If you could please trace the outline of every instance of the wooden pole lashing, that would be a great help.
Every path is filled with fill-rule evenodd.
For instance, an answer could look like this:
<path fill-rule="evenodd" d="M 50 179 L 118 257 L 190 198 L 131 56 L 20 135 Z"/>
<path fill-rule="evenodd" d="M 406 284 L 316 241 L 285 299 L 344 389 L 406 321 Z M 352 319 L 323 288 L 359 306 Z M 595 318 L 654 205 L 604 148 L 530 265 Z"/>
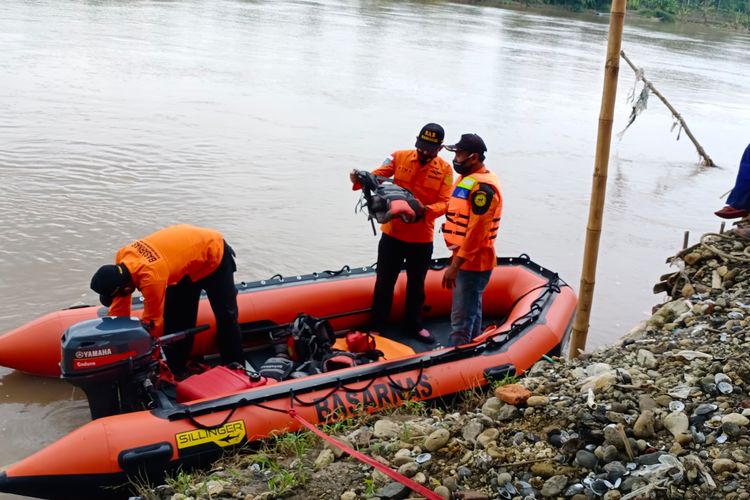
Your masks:
<path fill-rule="evenodd" d="M 699 155 L 702 159 L 702 164 L 705 166 L 716 166 L 713 161 L 698 142 L 692 133 L 684 120 L 680 114 L 654 86 L 644 75 L 642 71 L 632 63 L 624 51 L 620 51 L 621 56 L 631 68 L 639 77 L 652 93 L 660 99 L 673 115 L 694 145 Z"/>
<path fill-rule="evenodd" d="M 604 79 L 597 138 L 595 160 L 588 220 L 579 293 L 579 298 L 572 333 L 569 355 L 576 358 L 585 348 L 593 296 L 599 244 L 602 225 L 613 121 L 624 19 L 626 8 L 626 0 L 612 0 L 607 52 L 604 70 Z"/>

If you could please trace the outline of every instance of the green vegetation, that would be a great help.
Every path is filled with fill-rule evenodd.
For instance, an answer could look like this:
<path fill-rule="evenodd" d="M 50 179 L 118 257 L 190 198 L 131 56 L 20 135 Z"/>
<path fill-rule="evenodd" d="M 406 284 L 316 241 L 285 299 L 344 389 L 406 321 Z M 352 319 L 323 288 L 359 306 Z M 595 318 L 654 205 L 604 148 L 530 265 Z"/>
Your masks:
<path fill-rule="evenodd" d="M 628 8 L 641 14 L 659 18 L 664 21 L 671 21 L 676 19 L 691 20 L 706 22 L 721 22 L 743 28 L 749 28 L 750 5 L 747 0 L 628 0 Z"/>
<path fill-rule="evenodd" d="M 193 474 L 187 473 L 179 470 L 175 476 L 166 476 L 165 483 L 172 488 L 175 492 L 187 495 L 189 494 L 195 478 Z"/>
<path fill-rule="evenodd" d="M 499 387 L 506 386 L 504 385 L 514 384 L 518 382 L 518 377 L 515 375 L 506 374 L 502 379 L 493 379 L 489 381 L 491 386 L 493 390 Z"/>
<path fill-rule="evenodd" d="M 295 470 L 290 470 L 273 462 L 270 469 L 271 474 L 268 480 L 268 491 L 275 496 L 281 496 L 289 492 L 297 486 L 304 483 L 306 479 L 301 466 L 297 466 Z"/>
<path fill-rule="evenodd" d="M 373 496 L 377 488 L 375 481 L 371 478 L 365 478 L 364 481 L 365 488 L 363 494 L 364 497 L 368 497 Z"/>
<path fill-rule="evenodd" d="M 629 12 L 634 12 L 644 16 L 657 18 L 665 22 L 671 22 L 677 20 L 719 24 L 739 29 L 750 29 L 750 2 L 746 0 L 628 0 L 627 8 Z M 546 5 L 559 7 L 574 11 L 594 10 L 600 12 L 608 12 L 611 5 L 611 0 L 507 0 L 497 3 L 521 3 L 527 6 L 534 5 Z"/>
<path fill-rule="evenodd" d="M 297 432 L 283 434 L 275 439 L 275 446 L 274 453 L 289 456 L 302 457 L 311 446 L 313 441 L 318 438 L 308 431 L 299 431 Z"/>

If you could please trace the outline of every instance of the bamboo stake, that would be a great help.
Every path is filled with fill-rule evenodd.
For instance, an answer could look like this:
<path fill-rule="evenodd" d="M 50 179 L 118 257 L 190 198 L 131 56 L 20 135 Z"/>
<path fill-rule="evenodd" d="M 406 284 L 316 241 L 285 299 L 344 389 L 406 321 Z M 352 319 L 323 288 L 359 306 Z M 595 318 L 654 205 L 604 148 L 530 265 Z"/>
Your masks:
<path fill-rule="evenodd" d="M 665 105 L 679 122 L 681 126 L 696 148 L 699 155 L 702 159 L 702 164 L 705 166 L 716 166 L 711 158 L 707 154 L 703 148 L 695 138 L 682 117 L 676 110 L 666 99 L 653 85 L 644 75 L 642 71 L 633 64 L 624 51 L 619 51 L 622 57 L 631 68 L 640 78 L 653 94 L 657 96 Z"/>
<path fill-rule="evenodd" d="M 603 215 L 611 140 L 619 67 L 619 58 L 627 0 L 612 0 L 606 63 L 604 69 L 604 79 L 597 138 L 596 151 L 587 229 L 579 294 L 579 299 L 573 329 L 569 355 L 574 358 L 585 349 L 590 317 Z"/>

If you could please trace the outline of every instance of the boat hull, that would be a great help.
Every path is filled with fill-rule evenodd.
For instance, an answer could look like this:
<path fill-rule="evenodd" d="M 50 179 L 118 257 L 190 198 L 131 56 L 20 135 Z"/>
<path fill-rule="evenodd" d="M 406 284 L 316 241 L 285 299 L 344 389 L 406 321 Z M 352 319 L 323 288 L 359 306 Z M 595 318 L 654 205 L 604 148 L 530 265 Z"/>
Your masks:
<path fill-rule="evenodd" d="M 47 498 L 82 497 L 96 498 L 113 494 L 109 487 L 126 485 L 129 477 L 160 477 L 166 472 L 209 462 L 224 452 L 279 433 L 298 430 L 300 425 L 290 411 L 315 424 L 398 406 L 407 401 L 426 401 L 450 396 L 469 389 L 487 384 L 489 379 L 522 373 L 546 354 L 558 354 L 569 333 L 576 302 L 575 294 L 552 273 L 525 259 L 505 259 L 498 264 L 484 298 L 485 312 L 505 309 L 506 319 L 502 324 L 489 328 L 471 344 L 455 348 L 438 348 L 401 357 L 259 387 L 219 397 L 196 401 L 173 408 L 137 412 L 103 418 L 90 422 L 26 459 L 4 468 L 0 476 L 0 491 Z M 373 282 L 371 273 L 317 284 L 347 283 L 346 287 L 328 289 L 339 298 L 335 308 L 318 294 L 310 294 L 303 285 L 291 285 L 272 288 L 310 299 L 304 310 L 323 316 L 345 311 L 358 311 L 368 306 Z M 432 270 L 427 281 L 429 314 L 446 314 L 450 309 L 450 292 L 439 288 L 440 271 Z M 297 311 L 288 299 L 285 303 L 286 311 L 268 309 L 262 320 L 278 323 L 292 320 Z M 356 312 L 333 320 L 338 330 L 363 322 L 367 314 Z M 276 294 L 255 295 L 251 304 L 259 310 L 273 306 L 280 296 Z"/>

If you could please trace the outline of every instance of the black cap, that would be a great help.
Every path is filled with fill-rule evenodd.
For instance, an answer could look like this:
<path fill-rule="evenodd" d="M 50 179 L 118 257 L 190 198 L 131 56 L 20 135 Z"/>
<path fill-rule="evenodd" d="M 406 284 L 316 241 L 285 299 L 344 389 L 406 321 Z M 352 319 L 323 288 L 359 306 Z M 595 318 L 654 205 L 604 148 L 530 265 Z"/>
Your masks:
<path fill-rule="evenodd" d="M 101 266 L 97 272 L 93 276 L 91 280 L 90 286 L 92 290 L 100 294 L 100 302 L 105 306 L 110 306 L 116 293 L 122 288 L 129 284 L 131 280 L 130 274 L 124 265 L 121 264 L 117 265 L 107 265 Z"/>
<path fill-rule="evenodd" d="M 459 142 L 453 145 L 448 145 L 444 147 L 450 151 L 462 150 L 471 153 L 483 153 L 487 151 L 487 147 L 481 137 L 476 134 L 469 133 L 462 135 Z"/>
<path fill-rule="evenodd" d="M 419 134 L 416 139 L 415 147 L 432 153 L 436 153 L 441 148 L 444 137 L 444 131 L 443 127 L 435 123 L 429 123 L 422 127 Z"/>

